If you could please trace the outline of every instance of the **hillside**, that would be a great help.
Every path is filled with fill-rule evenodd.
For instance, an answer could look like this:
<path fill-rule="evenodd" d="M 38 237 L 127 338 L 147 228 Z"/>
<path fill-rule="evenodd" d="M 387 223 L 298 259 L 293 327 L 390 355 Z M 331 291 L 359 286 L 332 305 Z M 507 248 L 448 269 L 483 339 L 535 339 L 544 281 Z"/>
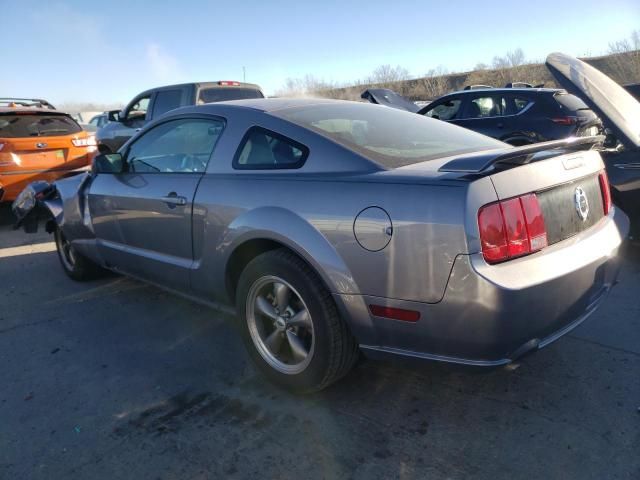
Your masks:
<path fill-rule="evenodd" d="M 436 98 L 446 93 L 462 89 L 465 85 L 478 84 L 497 86 L 503 86 L 507 83 L 517 81 L 526 82 L 534 85 L 543 84 L 547 87 L 558 87 L 550 73 L 542 63 L 531 63 L 510 68 L 488 69 L 483 69 L 466 72 L 424 77 L 401 81 L 372 84 L 368 83 L 361 83 L 357 85 L 313 92 L 324 97 L 351 100 L 357 100 L 366 88 L 375 87 L 389 88 L 413 100 L 428 100 Z M 622 84 L 640 82 L 640 50 L 582 59 Z"/>

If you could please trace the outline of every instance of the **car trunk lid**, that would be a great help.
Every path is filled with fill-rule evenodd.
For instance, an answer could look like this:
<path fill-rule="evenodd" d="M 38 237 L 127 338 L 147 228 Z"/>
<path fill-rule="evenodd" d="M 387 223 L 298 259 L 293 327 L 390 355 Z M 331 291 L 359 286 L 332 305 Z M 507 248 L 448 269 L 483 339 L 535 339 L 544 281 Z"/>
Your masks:
<path fill-rule="evenodd" d="M 72 143 L 76 139 L 87 139 L 87 134 L 81 128 L 69 115 L 59 112 L 38 109 L 18 110 L 8 109 L 0 113 L 0 165 L 14 169 L 49 169 L 59 164 L 63 164 L 70 159 L 71 151 L 78 148 Z"/>
<path fill-rule="evenodd" d="M 546 66 L 559 83 L 567 90 L 580 98 L 602 119 L 606 126 L 613 129 L 619 140 L 629 148 L 640 149 L 640 103 L 627 91 L 613 80 L 595 68 L 576 58 L 560 53 L 551 53 L 546 60 Z"/>
<path fill-rule="evenodd" d="M 365 90 L 361 95 L 362 99 L 367 100 L 372 103 L 386 106 L 415 113 L 420 109 L 420 107 L 407 98 L 390 89 L 380 88 L 371 88 Z"/>
<path fill-rule="evenodd" d="M 599 177 L 604 168 L 600 155 L 594 151 L 584 151 L 566 153 L 547 158 L 543 160 L 504 170 L 497 170 L 490 177 L 499 200 L 514 198 L 531 193 L 536 194 L 543 216 L 549 245 L 562 241 L 590 228 L 604 218 L 604 204 Z"/>
<path fill-rule="evenodd" d="M 72 141 L 77 135 L 71 136 L 39 137 L 0 139 L 4 146 L 0 152 L 0 156 L 7 157 L 2 160 L 6 161 L 11 160 L 17 167 L 28 168 L 50 168 L 52 165 L 63 164 L 69 159 L 69 154 L 70 150 L 73 146 Z"/>

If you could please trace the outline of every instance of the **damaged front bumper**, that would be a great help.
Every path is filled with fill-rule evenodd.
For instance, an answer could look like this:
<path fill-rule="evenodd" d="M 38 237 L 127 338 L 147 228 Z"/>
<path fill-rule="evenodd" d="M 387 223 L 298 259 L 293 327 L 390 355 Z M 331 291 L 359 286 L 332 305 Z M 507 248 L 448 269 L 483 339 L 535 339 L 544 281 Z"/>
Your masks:
<path fill-rule="evenodd" d="M 13 203 L 11 208 L 16 218 L 14 229 L 23 228 L 26 233 L 37 233 L 38 225 L 41 219 L 55 217 L 57 211 L 61 210 L 60 200 L 56 201 L 57 194 L 57 190 L 55 185 L 45 181 L 37 181 L 31 183 L 21 192 Z"/>

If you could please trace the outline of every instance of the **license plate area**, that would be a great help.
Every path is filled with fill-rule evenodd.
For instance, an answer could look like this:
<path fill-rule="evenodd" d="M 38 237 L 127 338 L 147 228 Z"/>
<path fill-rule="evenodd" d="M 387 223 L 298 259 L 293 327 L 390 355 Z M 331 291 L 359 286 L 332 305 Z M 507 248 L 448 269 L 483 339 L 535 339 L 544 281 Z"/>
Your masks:
<path fill-rule="evenodd" d="M 595 225 L 604 215 L 602 195 L 597 175 L 586 177 L 546 190 L 536 193 L 544 216 L 548 243 L 553 244 L 571 237 Z M 585 209 L 584 196 L 588 205 L 588 211 L 586 216 L 583 220 Z M 576 192 L 580 189 L 581 193 Z"/>

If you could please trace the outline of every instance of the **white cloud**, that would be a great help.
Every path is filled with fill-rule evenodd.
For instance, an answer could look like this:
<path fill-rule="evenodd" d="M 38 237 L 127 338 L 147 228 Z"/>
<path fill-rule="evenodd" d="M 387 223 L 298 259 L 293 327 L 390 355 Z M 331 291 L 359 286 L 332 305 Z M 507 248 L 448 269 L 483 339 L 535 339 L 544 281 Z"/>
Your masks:
<path fill-rule="evenodd" d="M 175 57 L 163 50 L 159 44 L 155 43 L 149 43 L 146 47 L 146 57 L 150 72 L 155 81 L 168 83 L 182 81 L 185 77 L 178 61 Z"/>

